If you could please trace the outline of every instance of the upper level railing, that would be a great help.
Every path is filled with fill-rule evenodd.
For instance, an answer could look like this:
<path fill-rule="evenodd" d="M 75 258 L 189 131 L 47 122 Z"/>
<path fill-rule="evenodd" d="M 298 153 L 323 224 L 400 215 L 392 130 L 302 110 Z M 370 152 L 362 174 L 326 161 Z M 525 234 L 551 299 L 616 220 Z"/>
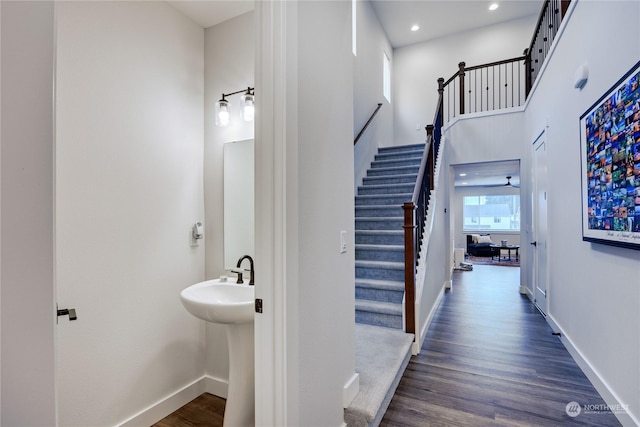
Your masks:
<path fill-rule="evenodd" d="M 533 37 L 529 46 L 524 53 L 525 57 L 526 83 L 526 95 L 528 95 L 543 65 L 545 59 L 550 50 L 553 41 L 559 29 L 561 21 L 565 16 L 571 0 L 545 0 L 545 1 L 535 28 Z"/>
<path fill-rule="evenodd" d="M 507 108 L 517 107 L 523 105 L 541 69 L 568 8 L 570 0 L 545 0 L 535 28 L 535 31 L 529 46 L 520 57 L 469 67 L 463 62 L 458 63 L 458 71 L 446 80 L 442 78 L 438 80 L 438 89 L 443 95 L 441 104 L 445 123 L 463 114 L 497 110 Z"/>
<path fill-rule="evenodd" d="M 438 80 L 438 92 L 443 91 L 442 104 L 442 109 L 446 122 L 462 114 L 489 111 L 520 106 L 525 102 L 527 92 L 524 65 L 527 56 L 519 57 L 466 68 L 465 62 L 460 62 L 458 71 L 446 81 L 442 78 Z"/>

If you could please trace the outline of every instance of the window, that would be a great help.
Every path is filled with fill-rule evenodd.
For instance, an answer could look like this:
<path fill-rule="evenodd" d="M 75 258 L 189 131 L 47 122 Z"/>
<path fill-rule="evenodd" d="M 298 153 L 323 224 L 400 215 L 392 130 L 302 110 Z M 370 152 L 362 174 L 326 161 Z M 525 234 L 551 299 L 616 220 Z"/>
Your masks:
<path fill-rule="evenodd" d="M 390 87 L 391 83 L 390 70 L 390 60 L 386 53 L 383 52 L 383 94 L 387 101 L 391 102 L 390 97 Z"/>
<path fill-rule="evenodd" d="M 463 231 L 520 231 L 520 195 L 478 195 L 476 196 L 465 196 L 463 199 Z"/>
<path fill-rule="evenodd" d="M 352 52 L 354 56 L 357 56 L 357 17 L 356 13 L 357 5 L 357 0 L 352 0 Z"/>

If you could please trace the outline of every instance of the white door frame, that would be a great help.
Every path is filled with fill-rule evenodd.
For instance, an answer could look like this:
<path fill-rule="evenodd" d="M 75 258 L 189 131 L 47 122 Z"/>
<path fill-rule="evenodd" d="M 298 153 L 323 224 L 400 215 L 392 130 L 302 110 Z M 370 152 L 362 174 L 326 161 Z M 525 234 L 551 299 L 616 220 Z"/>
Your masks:
<path fill-rule="evenodd" d="M 546 128 L 535 140 L 532 145 L 533 169 L 532 183 L 533 191 L 532 221 L 533 227 L 533 242 L 530 244 L 534 245 L 533 258 L 533 294 L 534 302 L 540 311 L 546 316 L 548 312 L 549 298 L 548 255 L 547 249 L 548 233 L 548 225 L 547 168 L 546 145 Z"/>
<path fill-rule="evenodd" d="M 56 412 L 55 349 L 54 222 L 54 114 L 55 10 L 53 2 L 1 2 L 0 7 L 2 50 L 2 83 L 1 202 L 1 316 L 1 382 L 0 425 L 17 426 L 37 425 L 57 426 Z"/>
<path fill-rule="evenodd" d="M 287 426 L 297 419 L 295 400 L 297 396 L 289 390 L 296 377 L 297 361 L 288 359 L 293 355 L 287 350 L 295 347 L 295 336 L 287 333 L 288 328 L 295 328 L 295 313 L 289 313 L 288 301 L 294 298 L 288 289 L 287 281 L 295 279 L 295 272 L 290 271 L 287 264 L 287 254 L 294 249 L 288 246 L 287 231 L 287 178 L 294 173 L 297 166 L 295 157 L 287 151 L 298 134 L 290 129 L 296 122 L 297 93 L 288 79 L 295 78 L 297 61 L 297 3 L 287 1 L 255 1 L 256 25 L 256 91 L 261 94 L 257 99 L 257 107 L 260 112 L 256 117 L 255 148 L 255 207 L 257 211 L 255 227 L 256 257 L 262 266 L 256 273 L 256 297 L 263 300 L 263 313 L 255 315 L 255 368 L 256 426 Z"/>

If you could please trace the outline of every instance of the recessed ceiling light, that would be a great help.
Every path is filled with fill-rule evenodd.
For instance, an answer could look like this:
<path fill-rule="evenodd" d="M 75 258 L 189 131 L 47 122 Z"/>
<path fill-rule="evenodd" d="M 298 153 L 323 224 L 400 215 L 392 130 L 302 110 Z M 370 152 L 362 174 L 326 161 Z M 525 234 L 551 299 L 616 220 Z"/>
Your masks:
<path fill-rule="evenodd" d="M 467 176 L 467 174 L 465 173 L 460 173 L 459 176 L 462 177 Z"/>
<path fill-rule="evenodd" d="M 415 31 L 414 32 L 420 29 L 421 28 L 417 25 L 413 25 L 411 28 L 411 31 Z"/>
<path fill-rule="evenodd" d="M 468 183 L 466 182 L 462 182 L 461 185 L 468 185 Z"/>
<path fill-rule="evenodd" d="M 493 3 L 489 6 L 489 10 L 491 11 L 496 10 L 499 6 L 499 4 L 497 3 Z"/>

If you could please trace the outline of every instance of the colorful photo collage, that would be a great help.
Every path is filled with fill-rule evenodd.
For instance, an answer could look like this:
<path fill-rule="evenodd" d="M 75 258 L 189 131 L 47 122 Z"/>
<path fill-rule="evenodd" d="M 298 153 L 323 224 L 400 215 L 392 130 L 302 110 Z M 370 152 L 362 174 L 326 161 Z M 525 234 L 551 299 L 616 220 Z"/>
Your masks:
<path fill-rule="evenodd" d="M 593 230 L 628 232 L 640 232 L 640 70 L 636 70 L 631 76 L 589 114 L 585 118 L 586 155 L 588 229 Z"/>

